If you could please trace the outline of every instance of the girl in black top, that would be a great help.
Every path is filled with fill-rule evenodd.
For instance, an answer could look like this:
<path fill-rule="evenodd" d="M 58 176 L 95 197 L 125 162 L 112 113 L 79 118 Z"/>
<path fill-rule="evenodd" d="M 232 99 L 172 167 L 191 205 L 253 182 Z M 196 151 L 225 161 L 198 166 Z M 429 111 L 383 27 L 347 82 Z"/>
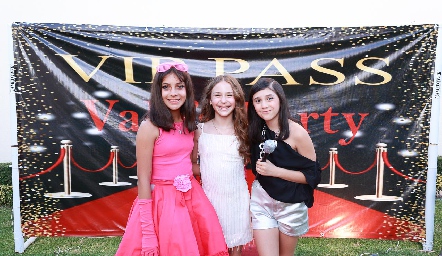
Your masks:
<path fill-rule="evenodd" d="M 320 182 L 321 171 L 317 161 L 314 147 L 308 132 L 299 124 L 290 118 L 287 101 L 282 86 L 272 78 L 261 78 L 251 87 L 248 108 L 248 114 L 249 134 L 251 142 L 251 164 L 252 170 L 255 175 L 255 180 L 252 185 L 251 200 L 252 224 L 254 231 L 254 237 L 257 247 L 260 256 L 268 256 L 273 255 L 277 256 L 288 255 L 293 256 L 299 236 L 308 232 L 308 210 L 313 204 L 313 191 Z M 272 140 L 276 142 L 276 147 L 272 153 L 265 155 L 263 145 L 266 140 Z M 264 154 L 267 158 L 263 161 Z"/>

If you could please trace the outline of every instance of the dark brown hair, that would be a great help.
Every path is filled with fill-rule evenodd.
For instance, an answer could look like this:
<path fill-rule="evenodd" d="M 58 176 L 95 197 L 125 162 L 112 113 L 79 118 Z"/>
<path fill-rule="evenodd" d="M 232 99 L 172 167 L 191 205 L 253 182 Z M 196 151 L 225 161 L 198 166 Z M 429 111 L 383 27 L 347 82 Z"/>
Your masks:
<path fill-rule="evenodd" d="M 267 88 L 275 92 L 275 93 L 279 99 L 280 105 L 278 116 L 278 120 L 280 129 L 280 133 L 278 137 L 279 140 L 284 140 L 288 138 L 290 134 L 289 119 L 293 120 L 290 116 L 287 100 L 282 86 L 275 80 L 271 78 L 260 78 L 250 89 L 248 109 L 247 111 L 248 117 L 248 124 L 249 136 L 252 143 L 258 143 L 262 142 L 262 130 L 265 122 L 257 113 L 254 107 L 253 102 L 253 96 L 258 92 Z"/>
<path fill-rule="evenodd" d="M 190 75 L 186 72 L 180 71 L 172 67 L 170 69 L 164 72 L 157 72 L 152 82 L 150 99 L 149 104 L 149 109 L 147 115 L 153 124 L 167 131 L 174 129 L 174 121 L 171 112 L 164 102 L 162 95 L 162 84 L 163 80 L 167 75 L 172 74 L 176 75 L 179 80 L 185 84 L 186 94 L 186 99 L 184 103 L 180 108 L 180 113 L 184 123 L 184 127 L 191 132 L 196 130 L 196 119 L 194 93 L 194 87 Z"/>

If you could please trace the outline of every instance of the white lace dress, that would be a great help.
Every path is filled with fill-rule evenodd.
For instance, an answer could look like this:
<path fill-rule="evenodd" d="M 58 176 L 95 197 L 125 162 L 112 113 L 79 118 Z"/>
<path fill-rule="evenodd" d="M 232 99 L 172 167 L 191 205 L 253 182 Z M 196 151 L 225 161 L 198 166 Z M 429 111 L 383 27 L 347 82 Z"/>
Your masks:
<path fill-rule="evenodd" d="M 243 159 L 238 152 L 238 147 L 239 143 L 235 135 L 221 135 L 204 133 L 203 129 L 198 141 L 198 149 L 200 156 L 200 167 L 202 187 L 217 213 L 224 235 L 227 245 L 230 248 L 240 245 L 244 245 L 252 240 L 251 218 L 249 208 L 250 196 L 246 179 Z"/>

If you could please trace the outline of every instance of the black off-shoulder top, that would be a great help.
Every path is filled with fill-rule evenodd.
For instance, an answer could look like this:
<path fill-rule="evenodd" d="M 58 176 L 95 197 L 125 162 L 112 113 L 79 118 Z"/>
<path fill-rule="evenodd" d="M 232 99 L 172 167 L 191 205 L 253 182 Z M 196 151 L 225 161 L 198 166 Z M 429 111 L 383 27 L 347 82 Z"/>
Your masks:
<path fill-rule="evenodd" d="M 296 151 L 287 143 L 281 140 L 277 140 L 277 146 L 273 152 L 267 156 L 267 160 L 271 162 L 276 166 L 290 170 L 302 172 L 306 178 L 308 184 L 301 184 L 270 176 L 258 175 L 256 171 L 256 162 L 260 157 L 260 151 L 259 144 L 253 143 L 251 146 L 251 163 L 252 171 L 264 190 L 274 199 L 282 202 L 291 203 L 297 203 L 304 202 L 308 208 L 312 208 L 314 201 L 314 190 L 321 181 L 321 171 L 319 163 L 303 156 Z M 267 128 L 266 130 L 264 140 L 275 138 L 275 133 Z"/>

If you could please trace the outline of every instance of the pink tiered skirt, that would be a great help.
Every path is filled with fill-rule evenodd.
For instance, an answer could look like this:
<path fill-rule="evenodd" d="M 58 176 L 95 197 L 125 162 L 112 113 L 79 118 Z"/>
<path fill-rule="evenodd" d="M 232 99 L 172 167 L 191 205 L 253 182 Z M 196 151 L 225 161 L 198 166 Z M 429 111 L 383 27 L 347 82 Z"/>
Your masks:
<path fill-rule="evenodd" d="M 173 185 L 173 181 L 162 181 L 156 180 L 152 182 L 155 186 L 152 193 L 153 205 L 153 217 L 159 245 L 160 256 L 209 256 L 228 255 L 227 247 L 220 224 L 214 209 L 198 182 L 191 178 L 192 188 L 186 192 L 178 191 Z M 129 256 L 140 255 L 141 251 L 141 227 L 139 215 L 138 199 L 135 199 L 130 212 L 125 232 L 117 252 L 115 256 Z"/>

